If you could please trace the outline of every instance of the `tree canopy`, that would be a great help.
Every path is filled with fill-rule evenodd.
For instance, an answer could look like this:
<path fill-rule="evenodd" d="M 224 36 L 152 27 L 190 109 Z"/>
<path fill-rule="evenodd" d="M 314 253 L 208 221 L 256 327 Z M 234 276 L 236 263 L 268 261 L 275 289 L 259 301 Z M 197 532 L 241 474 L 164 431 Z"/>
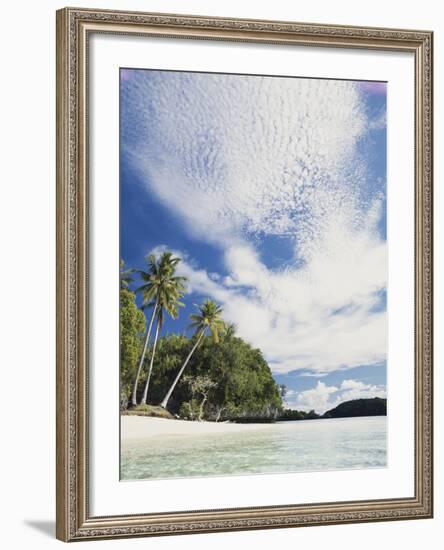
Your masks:
<path fill-rule="evenodd" d="M 121 390 L 124 400 L 129 396 L 135 375 L 138 359 L 140 355 L 142 347 L 142 336 L 145 329 L 145 317 L 143 313 L 137 306 L 135 302 L 135 294 L 126 288 L 121 288 L 120 293 L 120 361 L 121 383 Z"/>
<path fill-rule="evenodd" d="M 233 420 L 264 419 L 273 419 L 282 411 L 282 403 L 279 388 L 272 376 L 271 371 L 260 350 L 254 348 L 240 338 L 220 336 L 220 342 L 215 342 L 211 336 L 205 336 L 200 345 L 190 359 L 187 369 L 187 376 L 180 380 L 169 402 L 168 409 L 178 415 L 183 404 L 195 400 L 195 406 L 201 403 L 196 401 L 201 398 L 190 383 L 190 378 L 210 380 L 214 383 L 208 390 L 202 417 L 208 420 L 229 419 Z M 157 345 L 155 370 L 151 379 L 150 402 L 156 404 L 160 402 L 173 381 L 178 371 L 194 345 L 197 335 L 190 339 L 183 335 L 171 334 L 160 338 Z"/>
<path fill-rule="evenodd" d="M 275 419 L 283 410 L 284 388 L 276 383 L 262 352 L 237 336 L 235 325 L 224 322 L 222 307 L 211 299 L 204 300 L 200 305 L 196 304 L 197 312 L 190 315 L 191 327 L 195 333 L 189 338 L 182 334 L 160 335 L 164 311 L 173 319 L 177 317 L 186 289 L 186 279 L 175 272 L 180 259 L 171 252 L 165 251 L 159 255 L 151 254 L 146 257 L 147 270 L 126 269 L 123 260 L 120 265 L 121 277 L 121 302 L 120 306 L 121 340 L 121 379 L 122 405 L 125 409 L 130 403 L 134 407 L 142 404 L 159 405 L 174 414 L 196 419 L 218 420 L 225 419 L 244 421 Z M 140 294 L 142 298 L 141 310 L 136 307 L 135 293 Z M 154 322 L 156 326 L 154 340 L 150 346 L 151 333 Z M 144 385 L 144 392 L 140 401 L 139 382 Z M 152 311 L 147 322 L 144 312 L 150 307 Z M 134 282 L 137 289 L 133 292 L 129 286 Z M 136 284 L 133 274 L 139 278 Z"/>

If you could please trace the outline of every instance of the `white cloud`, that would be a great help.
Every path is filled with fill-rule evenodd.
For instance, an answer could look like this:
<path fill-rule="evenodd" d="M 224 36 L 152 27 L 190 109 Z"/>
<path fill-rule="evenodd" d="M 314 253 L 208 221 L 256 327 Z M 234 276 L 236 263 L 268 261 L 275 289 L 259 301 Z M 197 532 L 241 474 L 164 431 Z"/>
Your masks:
<path fill-rule="evenodd" d="M 330 408 L 330 396 L 338 391 L 338 388 L 334 386 L 328 386 L 319 380 L 315 388 L 298 393 L 296 398 L 293 402 L 295 403 L 295 407 L 304 410 L 315 410 L 319 413 L 323 413 Z"/>
<path fill-rule="evenodd" d="M 322 414 L 327 411 L 346 401 L 357 399 L 379 397 L 386 397 L 386 388 L 382 385 L 378 385 L 366 384 L 361 381 L 353 380 L 344 380 L 339 387 L 335 386 L 329 386 L 319 380 L 317 385 L 311 389 L 299 392 L 287 393 L 285 400 L 288 407 L 306 411 L 315 410 L 317 413 Z"/>
<path fill-rule="evenodd" d="M 297 235 L 300 247 L 308 242 L 329 213 L 340 205 L 343 213 L 360 199 L 357 189 L 364 184 L 362 161 L 357 152 L 357 140 L 365 133 L 367 121 L 358 86 L 351 82 L 322 80 L 234 76 L 172 72 L 140 71 L 125 83 L 123 90 L 123 152 L 139 170 L 150 191 L 185 220 L 189 231 L 203 239 L 226 243 L 229 238 L 236 239 L 244 232 Z"/>
<path fill-rule="evenodd" d="M 351 380 L 346 380 L 342 381 L 341 386 L 341 390 L 361 390 L 365 388 L 365 384 L 361 381 L 355 380 L 349 379 Z"/>
<path fill-rule="evenodd" d="M 180 273 L 188 278 L 188 291 L 212 298 L 223 305 L 225 319 L 237 325 L 239 335 L 263 351 L 274 373 L 280 373 L 304 369 L 309 369 L 319 374 L 364 365 L 378 364 L 385 360 L 386 346 L 386 311 L 373 311 L 380 299 L 378 291 L 385 287 L 384 250 L 376 250 L 380 245 L 369 245 L 360 249 L 360 261 L 353 264 L 340 256 L 330 259 L 323 269 L 309 264 L 303 269 L 295 269 L 278 272 L 271 271 L 262 264 L 253 251 L 245 246 L 229 248 L 226 253 L 226 266 L 231 276 L 222 281 L 209 276 L 207 272 L 192 265 L 181 250 L 175 253 L 184 258 L 179 269 Z"/>
<path fill-rule="evenodd" d="M 386 242 L 379 237 L 378 226 L 382 213 L 383 195 L 380 182 L 369 181 L 365 161 L 358 151 L 358 141 L 371 129 L 358 87 L 352 82 L 302 79 L 250 77 L 140 71 L 126 80 L 122 95 L 123 153 L 140 175 L 148 190 L 183 220 L 186 230 L 196 238 L 216 244 L 223 255 L 226 274 L 208 272 L 180 251 L 185 258 L 180 271 L 189 278 L 190 291 L 214 298 L 223 305 L 226 319 L 236 324 L 240 335 L 262 349 L 274 373 L 308 369 L 320 374 L 361 365 L 379 364 L 386 359 L 386 312 L 380 306 L 380 295 L 386 286 Z M 265 235 L 288 236 L 294 244 L 294 252 L 285 269 L 271 270 L 264 264 L 254 244 Z"/>

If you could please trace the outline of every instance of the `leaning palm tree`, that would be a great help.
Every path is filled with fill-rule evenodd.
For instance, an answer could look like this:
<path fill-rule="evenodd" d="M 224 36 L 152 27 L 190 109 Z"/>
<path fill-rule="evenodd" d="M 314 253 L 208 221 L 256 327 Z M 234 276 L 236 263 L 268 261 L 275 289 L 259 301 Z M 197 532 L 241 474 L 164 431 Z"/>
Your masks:
<path fill-rule="evenodd" d="M 190 318 L 192 321 L 191 327 L 195 328 L 196 341 L 190 352 L 184 362 L 175 379 L 160 405 L 161 407 L 166 408 L 169 400 L 177 384 L 181 377 L 193 354 L 201 342 L 207 330 L 209 330 L 215 342 L 219 342 L 219 334 L 225 330 L 225 324 L 221 316 L 223 309 L 211 300 L 207 299 L 201 306 L 197 306 L 199 309 L 199 314 L 191 314 Z"/>
<path fill-rule="evenodd" d="M 181 281 L 177 281 L 175 276 L 174 280 L 159 289 L 158 303 L 156 321 L 157 321 L 155 334 L 147 377 L 145 384 L 141 403 L 146 405 L 147 401 L 148 391 L 153 367 L 159 332 L 163 324 L 165 310 L 174 320 L 178 317 L 178 308 L 185 305 L 179 300 L 183 295 L 184 286 Z"/>
<path fill-rule="evenodd" d="M 144 283 L 136 290 L 137 293 L 141 293 L 143 298 L 142 307 L 144 309 L 150 307 L 154 308 L 146 332 L 142 350 L 134 382 L 131 401 L 133 406 L 137 406 L 137 394 L 138 384 L 142 367 L 144 362 L 153 324 L 155 319 L 158 314 L 158 308 L 161 300 L 164 293 L 168 292 L 173 293 L 173 288 L 178 298 L 182 295 L 185 290 L 184 283 L 186 279 L 175 275 L 176 266 L 180 262 L 180 258 L 176 257 L 170 252 L 164 252 L 158 260 L 154 254 L 150 254 L 146 259 L 148 266 L 148 271 L 137 270 Z"/>

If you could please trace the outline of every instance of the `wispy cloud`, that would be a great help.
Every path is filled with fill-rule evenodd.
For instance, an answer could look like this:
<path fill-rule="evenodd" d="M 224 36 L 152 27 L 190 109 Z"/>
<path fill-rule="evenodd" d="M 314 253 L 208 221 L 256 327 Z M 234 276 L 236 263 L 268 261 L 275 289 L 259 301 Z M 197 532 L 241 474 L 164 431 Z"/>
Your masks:
<path fill-rule="evenodd" d="M 190 292 L 209 297 L 221 303 L 227 320 L 236 324 L 239 334 L 253 345 L 261 348 L 274 372 L 279 373 L 308 369 L 319 375 L 363 365 L 377 365 L 385 360 L 386 348 L 386 317 L 385 308 L 378 308 L 382 298 L 380 293 L 386 283 L 385 258 L 385 245 L 369 240 L 365 247 L 360 243 L 356 250 L 360 255 L 359 261 L 353 261 L 353 250 L 336 246 L 336 255 L 331 255 L 318 265 L 312 265 L 319 260 L 314 259 L 302 269 L 289 269 L 279 272 L 269 270 L 259 259 L 252 248 L 245 246 L 228 248 L 225 253 L 225 263 L 230 276 L 223 278 L 216 278 L 192 262 L 184 251 L 175 251 L 183 260 L 179 268 L 180 273 L 187 277 Z M 154 252 L 161 252 L 159 246 Z"/>
<path fill-rule="evenodd" d="M 375 117 L 370 121 L 369 122 L 369 129 L 374 130 L 382 130 L 386 128 L 387 124 L 387 118 L 386 109 L 384 108 L 379 111 Z"/>
<path fill-rule="evenodd" d="M 224 260 L 225 273 L 213 274 L 187 257 L 187 251 L 177 251 L 186 258 L 180 270 L 188 277 L 191 291 L 214 298 L 223 304 L 226 318 L 237 325 L 240 335 L 262 349 L 273 370 L 279 372 L 307 369 L 319 374 L 362 365 L 380 364 L 386 357 L 386 317 L 383 297 L 386 284 L 386 242 L 380 237 L 378 227 L 383 215 L 384 181 L 371 179 L 366 160 L 359 152 L 358 143 L 371 129 L 360 86 L 351 82 L 138 71 L 122 83 L 122 152 L 146 184 L 146 189 L 180 218 L 186 231 L 195 238 L 218 245 Z M 283 270 L 269 269 L 260 254 L 260 241 L 267 236 L 280 236 L 291 240 L 293 253 Z"/>

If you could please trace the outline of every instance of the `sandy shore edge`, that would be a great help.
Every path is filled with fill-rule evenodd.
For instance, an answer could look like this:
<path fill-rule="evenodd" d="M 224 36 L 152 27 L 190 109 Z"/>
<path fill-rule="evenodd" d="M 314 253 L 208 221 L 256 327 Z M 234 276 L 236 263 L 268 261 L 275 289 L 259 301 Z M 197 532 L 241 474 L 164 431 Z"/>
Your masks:
<path fill-rule="evenodd" d="M 121 418 L 121 437 L 122 441 L 127 441 L 133 439 L 143 439 L 163 435 L 171 436 L 178 435 L 219 434 L 263 430 L 267 430 L 273 427 L 273 424 L 242 424 L 219 422 L 221 423 L 201 421 L 203 422 L 180 420 L 175 420 L 151 417 L 137 416 L 129 416 L 123 415 Z"/>

